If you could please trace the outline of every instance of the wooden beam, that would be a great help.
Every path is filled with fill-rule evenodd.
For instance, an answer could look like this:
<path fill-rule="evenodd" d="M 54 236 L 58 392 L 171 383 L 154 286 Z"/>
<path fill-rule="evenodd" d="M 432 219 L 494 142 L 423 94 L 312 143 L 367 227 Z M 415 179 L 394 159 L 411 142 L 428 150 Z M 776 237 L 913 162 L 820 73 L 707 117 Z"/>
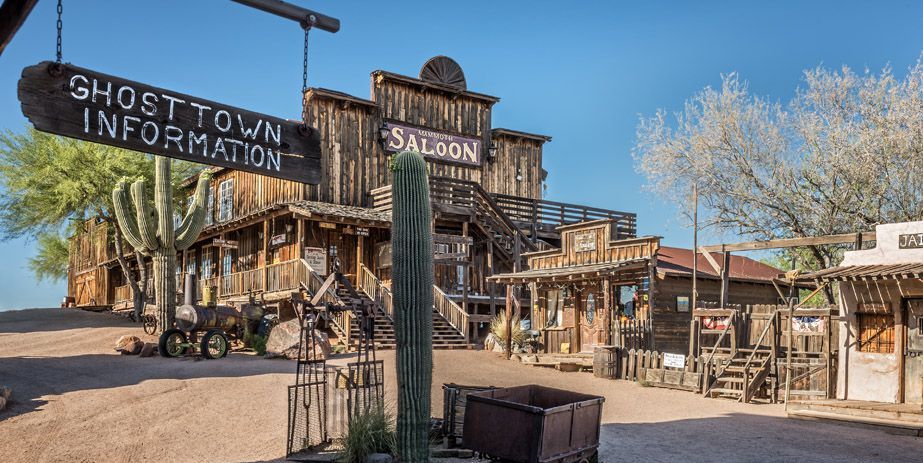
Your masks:
<path fill-rule="evenodd" d="M 703 253 L 710 252 L 718 252 L 724 250 L 732 252 L 737 251 L 749 251 L 823 245 L 842 244 L 854 244 L 858 242 L 867 242 L 876 240 L 876 232 L 865 232 L 798 238 L 781 239 L 761 241 L 752 241 L 729 244 L 704 246 L 700 247 L 699 251 Z"/>
<path fill-rule="evenodd" d="M 5 49 L 29 15 L 38 0 L 4 0 L 0 6 L 0 55 Z"/>
<path fill-rule="evenodd" d="M 729 269 L 730 263 L 730 251 L 724 250 L 723 255 L 723 265 L 721 271 L 721 285 L 720 304 L 722 308 L 727 307 L 729 292 L 729 277 L 730 273 Z"/>
<path fill-rule="evenodd" d="M 716 274 L 720 274 L 721 269 L 717 262 L 711 254 L 707 251 L 700 247 L 700 251 L 709 263 L 713 269 Z"/>
<path fill-rule="evenodd" d="M 505 311 L 506 317 L 505 324 L 506 340 L 505 338 L 506 356 L 508 360 L 511 359 L 512 339 L 511 341 L 512 333 L 512 299 L 513 285 L 511 284 L 506 287 L 506 304 Z"/>

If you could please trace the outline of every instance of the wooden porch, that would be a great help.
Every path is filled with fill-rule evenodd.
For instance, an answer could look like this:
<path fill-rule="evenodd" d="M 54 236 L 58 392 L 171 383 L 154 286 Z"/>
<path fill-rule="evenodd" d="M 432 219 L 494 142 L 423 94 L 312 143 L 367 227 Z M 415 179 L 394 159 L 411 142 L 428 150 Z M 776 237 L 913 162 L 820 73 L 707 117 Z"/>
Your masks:
<path fill-rule="evenodd" d="M 923 436 L 923 404 L 891 403 L 850 400 L 801 400 L 790 403 L 787 408 L 787 413 L 790 418 L 828 421 L 847 425 L 878 429 L 893 434 L 916 436 Z"/>

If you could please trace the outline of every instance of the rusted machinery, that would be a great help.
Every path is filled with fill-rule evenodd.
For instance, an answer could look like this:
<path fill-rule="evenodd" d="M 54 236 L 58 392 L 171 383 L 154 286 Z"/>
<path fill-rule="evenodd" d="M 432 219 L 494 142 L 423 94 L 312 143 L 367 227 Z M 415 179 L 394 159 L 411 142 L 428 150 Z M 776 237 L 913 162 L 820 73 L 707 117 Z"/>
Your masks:
<path fill-rule="evenodd" d="M 186 285 L 185 303 L 176 309 L 175 323 L 176 327 L 167 330 L 161 334 L 158 344 L 160 355 L 164 357 L 178 357 L 197 350 L 207 359 L 216 359 L 226 356 L 229 350 L 231 340 L 243 340 L 248 333 L 255 333 L 264 313 L 263 305 L 256 302 L 251 295 L 250 302 L 239 307 L 217 305 L 213 297 L 209 297 L 210 291 L 204 291 L 205 304 L 193 304 L 195 279 L 187 278 Z M 199 340 L 199 333 L 204 333 Z"/>

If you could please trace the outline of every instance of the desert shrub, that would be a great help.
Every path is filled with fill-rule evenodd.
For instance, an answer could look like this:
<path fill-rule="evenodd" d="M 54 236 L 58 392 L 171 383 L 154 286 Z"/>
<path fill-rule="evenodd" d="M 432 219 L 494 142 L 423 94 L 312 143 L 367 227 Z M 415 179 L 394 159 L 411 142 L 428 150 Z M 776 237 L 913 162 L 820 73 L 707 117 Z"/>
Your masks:
<path fill-rule="evenodd" d="M 506 347 L 506 317 L 505 313 L 501 312 L 491 322 L 490 327 L 490 331 L 497 339 L 501 346 Z M 512 336 L 512 344 L 515 346 L 523 346 L 527 339 L 527 335 L 526 331 L 522 329 L 519 315 L 514 315 L 512 319 L 512 326 L 511 330 Z"/>
<path fill-rule="evenodd" d="M 250 333 L 244 336 L 244 344 L 250 347 L 260 356 L 265 355 L 266 351 L 267 337 L 256 334 Z"/>
<path fill-rule="evenodd" d="M 383 453 L 392 455 L 396 454 L 396 438 L 393 415 L 383 406 L 372 406 L 369 410 L 354 416 L 349 424 L 346 436 L 343 440 L 343 447 L 339 461 L 343 463 L 364 463 L 368 455 L 375 453 Z"/>

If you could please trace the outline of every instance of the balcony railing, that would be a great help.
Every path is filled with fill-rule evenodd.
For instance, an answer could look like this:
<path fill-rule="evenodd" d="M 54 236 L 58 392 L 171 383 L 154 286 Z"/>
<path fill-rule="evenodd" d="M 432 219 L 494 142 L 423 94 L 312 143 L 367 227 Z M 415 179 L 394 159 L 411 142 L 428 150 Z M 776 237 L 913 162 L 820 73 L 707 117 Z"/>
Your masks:
<path fill-rule="evenodd" d="M 611 219 L 615 221 L 612 237 L 618 239 L 635 237 L 637 232 L 637 214 L 599 208 L 539 199 L 534 199 L 502 194 L 488 193 L 496 206 L 508 216 L 520 229 L 536 233 L 540 231 L 552 231 L 558 226 L 592 220 Z M 481 187 L 478 183 L 444 177 L 430 177 L 431 202 L 464 208 L 473 208 L 477 205 L 475 199 L 475 190 Z M 391 185 L 371 190 L 371 207 L 376 210 L 390 210 L 392 202 Z"/>

